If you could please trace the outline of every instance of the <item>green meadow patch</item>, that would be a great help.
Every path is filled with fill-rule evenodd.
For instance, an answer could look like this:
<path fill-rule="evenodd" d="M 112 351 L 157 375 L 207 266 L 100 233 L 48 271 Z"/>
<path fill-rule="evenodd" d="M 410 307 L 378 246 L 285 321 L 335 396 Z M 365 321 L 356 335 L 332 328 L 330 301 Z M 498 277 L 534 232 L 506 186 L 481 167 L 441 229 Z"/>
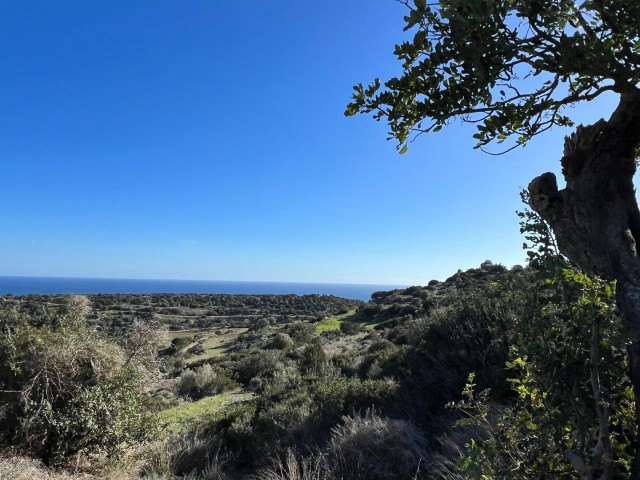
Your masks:
<path fill-rule="evenodd" d="M 216 413 L 228 406 L 252 398 L 252 394 L 240 391 L 233 391 L 210 397 L 204 398 L 198 401 L 183 404 L 163 411 L 159 414 L 161 423 L 164 428 L 171 433 L 179 433 L 187 430 L 193 426 L 194 422 L 200 420 Z"/>
<path fill-rule="evenodd" d="M 340 330 L 341 320 L 335 317 L 328 317 L 315 324 L 316 334 L 320 334 L 327 331 L 335 331 Z"/>
<path fill-rule="evenodd" d="M 319 334 L 329 331 L 336 331 L 340 330 L 341 322 L 350 321 L 353 319 L 355 314 L 355 310 L 350 310 L 343 314 L 324 318 L 324 319 L 319 322 L 314 324 L 315 325 L 316 333 Z"/>

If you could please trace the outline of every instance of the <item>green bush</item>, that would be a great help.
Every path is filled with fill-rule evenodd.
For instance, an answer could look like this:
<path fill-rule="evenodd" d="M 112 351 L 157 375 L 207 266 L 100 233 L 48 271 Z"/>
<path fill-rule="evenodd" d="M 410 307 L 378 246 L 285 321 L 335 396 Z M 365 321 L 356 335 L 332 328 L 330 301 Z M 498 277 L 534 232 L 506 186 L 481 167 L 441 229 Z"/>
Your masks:
<path fill-rule="evenodd" d="M 637 444 L 636 414 L 633 390 L 628 375 L 628 333 L 624 332 L 615 304 L 615 285 L 568 268 L 566 259 L 558 256 L 550 229 L 535 213 L 528 210 L 519 214 L 522 219 L 521 229 L 529 243 L 525 247 L 537 274 L 528 290 L 535 300 L 525 314 L 518 317 L 506 369 L 512 389 L 512 397 L 502 399 L 507 404 L 496 410 L 495 394 L 476 385 L 474 375 L 470 375 L 463 393 L 466 398 L 456 405 L 467 417 L 459 420 L 458 424 L 484 429 L 485 435 L 469 442 L 457 458 L 450 458 L 433 465 L 440 477 L 448 479 L 496 478 L 525 479 L 545 477 L 562 479 L 577 478 L 628 478 Z"/>
<path fill-rule="evenodd" d="M 509 479 L 530 479 L 543 470 L 553 478 L 575 478 L 578 467 L 598 478 L 627 478 L 631 468 L 633 446 L 636 442 L 635 415 L 633 393 L 627 373 L 626 335 L 622 332 L 622 323 L 615 313 L 614 288 L 602 281 L 564 268 L 541 291 L 539 316 L 529 325 L 522 324 L 518 341 L 511 351 L 511 357 L 507 365 L 515 398 L 498 418 L 490 418 L 491 400 L 487 393 L 478 393 L 472 376 L 465 390 L 467 398 L 457 406 L 470 417 L 461 423 L 490 426 L 491 436 L 486 440 L 471 443 L 451 470 L 464 478 L 500 477 L 501 472 L 509 471 Z"/>
<path fill-rule="evenodd" d="M 272 377 L 274 373 L 282 369 L 285 362 L 284 353 L 280 351 L 254 351 L 247 354 L 227 363 L 228 367 L 235 375 L 238 381 L 248 387 L 253 379 L 263 379 Z"/>
<path fill-rule="evenodd" d="M 266 439 L 257 435 L 256 418 L 259 411 L 255 402 L 245 402 L 233 405 L 215 414 L 203 425 L 197 426 L 198 430 L 211 438 L 218 438 L 225 450 L 229 454 L 228 463 L 235 468 L 242 468 L 252 467 L 258 463 L 264 461 L 264 452 Z M 278 438 L 272 436 L 268 441 L 272 448 L 277 446 Z"/>
<path fill-rule="evenodd" d="M 288 350 L 294 347 L 294 342 L 292 338 L 287 334 L 283 332 L 276 333 L 276 335 L 271 345 L 271 348 L 279 350 Z"/>
<path fill-rule="evenodd" d="M 355 335 L 355 334 L 369 331 L 361 324 L 356 322 L 348 321 L 343 321 L 340 325 L 340 330 L 343 334 L 348 335 Z"/>
<path fill-rule="evenodd" d="M 149 366 L 146 358 L 140 362 L 135 353 L 119 345 L 113 340 L 87 326 L 84 317 L 87 306 L 81 297 L 68 297 L 65 308 L 52 316 L 48 323 L 38 326 L 32 325 L 27 317 L 8 310 L 0 310 L 0 390 L 14 392 L 3 400 L 3 411 L 0 417 L 0 432 L 5 443 L 27 450 L 51 463 L 63 463 L 66 457 L 78 453 L 103 452 L 113 454 L 127 445 L 143 441 L 153 434 L 154 417 L 144 413 L 140 391 L 140 381 L 148 376 L 144 372 Z"/>
<path fill-rule="evenodd" d="M 112 455 L 119 451 L 124 445 L 134 445 L 148 438 L 151 433 L 156 430 L 155 417 L 145 414 L 144 403 L 138 394 L 135 379 L 126 375 L 89 388 L 79 386 L 71 396 L 68 404 L 54 410 L 47 406 L 45 411 L 29 425 L 30 429 L 49 431 L 49 435 L 46 441 L 47 449 L 46 456 L 58 461 L 78 452 L 102 451 Z"/>
<path fill-rule="evenodd" d="M 197 400 L 208 396 L 212 396 L 238 387 L 240 385 L 229 377 L 227 373 L 219 368 L 215 369 L 209 364 L 205 364 L 193 370 L 189 369 L 185 369 L 180 376 L 176 388 L 176 392 L 179 396 L 188 397 L 194 400 Z"/>
<path fill-rule="evenodd" d="M 316 335 L 316 329 L 314 325 L 304 322 L 298 322 L 291 324 L 288 328 L 288 334 L 297 344 L 301 344 L 310 342 Z"/>
<path fill-rule="evenodd" d="M 356 411 L 363 411 L 372 407 L 383 408 L 394 401 L 397 386 L 394 382 L 385 380 L 365 380 L 343 377 L 337 369 L 324 364 L 320 369 L 302 371 L 292 364 L 277 372 L 256 390 L 257 398 L 251 407 L 243 406 L 211 420 L 205 431 L 220 438 L 233 457 L 236 468 L 253 468 L 266 466 L 288 448 L 294 448 L 298 451 L 309 452 L 319 447 L 330 437 L 331 429 L 341 421 L 342 417 Z"/>
<path fill-rule="evenodd" d="M 305 346 L 302 351 L 298 363 L 300 367 L 304 372 L 318 370 L 322 368 L 326 364 L 327 360 L 326 355 L 319 341 L 314 341 Z"/>
<path fill-rule="evenodd" d="M 509 357 L 509 349 L 515 340 L 518 321 L 527 318 L 536 300 L 533 293 L 529 293 L 520 287 L 483 285 L 467 293 L 456 295 L 447 306 L 433 309 L 427 318 L 399 326 L 382 334 L 391 339 L 406 338 L 409 334 L 407 329 L 412 329 L 413 342 L 409 345 L 398 345 L 384 341 L 377 341 L 364 355 L 359 374 L 374 379 L 395 378 L 399 384 L 399 396 L 405 400 L 393 406 L 393 416 L 412 418 L 422 429 L 431 431 L 435 424 L 440 425 L 439 417 L 445 413 L 445 405 L 449 402 L 458 400 L 470 372 L 476 372 L 477 383 L 483 388 L 491 388 L 496 398 L 500 399 L 511 395 L 504 366 Z M 402 332 L 398 338 L 395 332 Z"/>

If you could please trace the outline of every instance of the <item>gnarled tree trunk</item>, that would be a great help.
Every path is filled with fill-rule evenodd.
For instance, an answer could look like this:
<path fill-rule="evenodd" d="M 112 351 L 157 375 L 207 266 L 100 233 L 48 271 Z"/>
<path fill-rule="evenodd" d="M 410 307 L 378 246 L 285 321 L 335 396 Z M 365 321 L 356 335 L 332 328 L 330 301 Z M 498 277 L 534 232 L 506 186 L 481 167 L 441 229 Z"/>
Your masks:
<path fill-rule="evenodd" d="M 640 93 L 634 89 L 622 95 L 618 107 L 608 121 L 603 120 L 586 127 L 580 126 L 574 134 L 566 138 L 562 166 L 567 188 L 558 191 L 555 175 L 547 172 L 533 180 L 529 186 L 531 207 L 547 221 L 554 231 L 559 249 L 573 263 L 586 273 L 617 281 L 617 303 L 624 317 L 626 330 L 631 334 L 630 355 L 630 373 L 635 395 L 637 417 L 640 413 L 640 261 L 637 245 L 640 240 L 640 216 L 633 183 L 633 176 L 636 170 L 637 149 L 640 145 Z M 631 478 L 640 480 L 640 453 L 637 448 Z"/>

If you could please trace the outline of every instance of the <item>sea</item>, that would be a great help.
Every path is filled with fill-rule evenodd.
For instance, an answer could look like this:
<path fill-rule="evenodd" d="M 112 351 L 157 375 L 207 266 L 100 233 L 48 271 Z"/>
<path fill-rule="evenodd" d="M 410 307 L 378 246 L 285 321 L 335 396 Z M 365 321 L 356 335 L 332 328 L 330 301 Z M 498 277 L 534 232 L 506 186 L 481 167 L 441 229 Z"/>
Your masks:
<path fill-rule="evenodd" d="M 315 283 L 277 282 L 225 281 L 183 280 L 131 279 L 96 278 L 36 277 L 18 276 L 0 276 L 0 295 L 59 294 L 92 294 L 107 293 L 111 294 L 162 293 L 228 294 L 295 294 L 299 295 L 314 294 L 333 295 L 350 299 L 369 300 L 373 292 L 390 290 L 407 287 L 399 285 L 361 284 Z"/>

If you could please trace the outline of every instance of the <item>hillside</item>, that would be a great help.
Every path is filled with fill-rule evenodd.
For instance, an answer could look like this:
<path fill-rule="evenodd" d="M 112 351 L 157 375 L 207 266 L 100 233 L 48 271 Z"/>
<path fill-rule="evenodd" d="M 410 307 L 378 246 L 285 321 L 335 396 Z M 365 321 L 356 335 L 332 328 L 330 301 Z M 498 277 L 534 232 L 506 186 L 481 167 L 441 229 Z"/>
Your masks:
<path fill-rule="evenodd" d="M 88 475 L 136 478 L 365 479 L 479 478 L 480 474 L 501 478 L 542 478 L 523 466 L 540 462 L 555 471 L 554 478 L 573 478 L 573 465 L 564 458 L 564 448 L 579 440 L 568 426 L 574 421 L 565 395 L 548 397 L 549 405 L 539 412 L 532 397 L 523 396 L 513 385 L 559 393 L 571 390 L 587 409 L 592 401 L 579 385 L 588 385 L 590 374 L 584 355 L 590 332 L 580 321 L 579 305 L 589 305 L 576 276 L 550 282 L 534 270 L 483 263 L 479 268 L 458 272 L 447 280 L 388 292 L 375 292 L 368 303 L 323 296 L 157 295 L 88 295 L 89 309 L 82 312 L 88 329 L 134 357 L 147 350 L 154 359 L 143 364 L 147 372 L 136 394 L 145 406 L 138 414 L 157 425 L 137 439 L 104 446 L 98 439 L 72 448 L 57 444 L 66 453 L 55 456 L 20 440 L 20 427 L 12 426 L 13 437 L 4 435 L 5 446 L 30 451 L 50 464 Z M 69 303 L 75 296 L 3 297 L 3 305 L 25 313 L 33 326 L 29 338 L 44 328 L 48 340 L 56 337 L 76 309 Z M 33 469 L 33 462 L 6 453 L 0 477 L 21 462 Z M 5 310 L 3 346 L 17 345 Z M 620 374 L 619 367 L 601 367 L 602 382 L 613 382 Z M 4 375 L 1 390 L 18 389 L 18 378 Z M 616 333 L 615 314 L 601 328 L 610 337 Z M 609 397 L 611 411 L 628 402 L 623 395 Z M 603 360 L 621 353 L 609 343 L 601 352 Z M 621 445 L 635 434 L 622 428 L 615 439 Z M 95 389 L 79 376 L 75 392 Z M 19 401 L 8 409 L 16 416 L 25 412 Z M 73 439 L 86 427 L 73 420 Z M 624 470 L 624 448 L 618 450 L 619 469 Z M 541 458 L 540 451 L 555 443 L 566 445 L 561 449 L 550 448 Z M 552 388 L 549 375 L 564 383 Z M 44 445 L 55 439 L 42 432 Z M 481 450 L 469 451 L 469 445 L 482 445 Z M 108 460 L 117 450 L 120 461 Z M 506 441 L 514 452 L 498 445 Z M 75 414 L 60 406 L 65 415 Z"/>

